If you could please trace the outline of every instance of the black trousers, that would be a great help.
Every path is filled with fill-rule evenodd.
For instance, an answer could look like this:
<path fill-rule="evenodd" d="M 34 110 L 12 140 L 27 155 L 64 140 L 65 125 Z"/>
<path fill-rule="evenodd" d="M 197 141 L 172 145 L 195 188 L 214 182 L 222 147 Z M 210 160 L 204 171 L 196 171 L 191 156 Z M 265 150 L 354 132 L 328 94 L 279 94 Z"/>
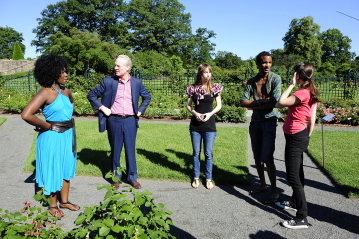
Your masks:
<path fill-rule="evenodd" d="M 285 134 L 286 141 L 285 152 L 285 162 L 287 175 L 287 179 L 293 191 L 291 202 L 296 205 L 297 210 L 296 217 L 301 220 L 307 218 L 308 212 L 307 203 L 304 190 L 304 182 L 303 159 L 303 152 L 307 149 L 309 142 L 309 133 L 307 129 L 302 131 L 295 134 Z"/>

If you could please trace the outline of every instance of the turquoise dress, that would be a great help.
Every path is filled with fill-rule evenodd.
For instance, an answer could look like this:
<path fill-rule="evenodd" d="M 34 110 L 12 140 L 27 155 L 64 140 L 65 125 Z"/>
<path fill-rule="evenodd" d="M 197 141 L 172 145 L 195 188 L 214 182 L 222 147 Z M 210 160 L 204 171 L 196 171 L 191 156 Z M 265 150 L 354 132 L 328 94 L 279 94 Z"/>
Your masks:
<path fill-rule="evenodd" d="M 54 192 L 62 190 L 63 180 L 68 180 L 75 177 L 77 154 L 72 152 L 73 133 L 73 129 L 71 128 L 62 133 L 58 133 L 58 132 L 50 130 L 38 133 L 36 149 L 36 181 L 40 187 L 45 189 L 44 195 L 49 195 Z M 58 95 L 54 102 L 44 108 L 42 113 L 48 121 L 66 121 L 71 120 L 73 112 L 73 106 L 67 96 L 61 94 L 61 90 L 59 90 Z"/>

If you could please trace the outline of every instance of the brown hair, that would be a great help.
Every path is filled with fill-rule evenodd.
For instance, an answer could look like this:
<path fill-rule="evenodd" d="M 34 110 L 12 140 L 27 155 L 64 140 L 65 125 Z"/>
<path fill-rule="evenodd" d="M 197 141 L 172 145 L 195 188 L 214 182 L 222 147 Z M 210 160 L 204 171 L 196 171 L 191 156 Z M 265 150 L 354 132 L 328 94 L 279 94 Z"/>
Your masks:
<path fill-rule="evenodd" d="M 209 64 L 205 63 L 198 65 L 197 77 L 196 75 L 195 85 L 201 85 L 202 83 L 202 76 L 204 71 L 208 69 L 211 74 L 212 72 L 212 68 Z M 213 85 L 213 83 L 211 79 L 206 83 L 205 87 L 206 93 L 209 94 L 211 89 L 212 89 Z"/>
<path fill-rule="evenodd" d="M 309 90 L 311 94 L 312 99 L 312 103 L 320 102 L 319 101 L 319 93 L 314 83 L 313 79 L 314 71 L 314 67 L 312 64 L 305 62 L 299 62 L 294 68 L 294 69 L 298 76 L 298 77 L 305 83 L 301 85 L 301 88 L 304 88 Z"/>

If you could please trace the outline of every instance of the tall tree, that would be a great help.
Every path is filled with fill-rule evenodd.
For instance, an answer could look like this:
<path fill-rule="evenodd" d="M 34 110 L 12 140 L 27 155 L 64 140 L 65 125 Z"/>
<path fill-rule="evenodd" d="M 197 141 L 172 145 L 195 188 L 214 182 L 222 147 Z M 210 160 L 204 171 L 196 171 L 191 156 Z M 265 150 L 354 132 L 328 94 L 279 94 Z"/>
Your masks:
<path fill-rule="evenodd" d="M 13 49 L 12 58 L 12 60 L 20 60 L 24 59 L 24 56 L 21 49 L 19 42 L 15 42 Z"/>
<path fill-rule="evenodd" d="M 345 36 L 337 29 L 329 29 L 324 32 L 321 33 L 321 37 L 323 41 L 322 50 L 323 50 L 322 61 L 323 62 L 329 62 L 333 65 L 335 65 L 341 63 L 347 63 L 352 59 L 353 55 L 353 53 L 349 51 L 351 47 L 350 43 L 353 41 L 346 36 Z"/>
<path fill-rule="evenodd" d="M 310 16 L 299 19 L 293 19 L 289 25 L 289 29 L 285 36 L 282 40 L 284 41 L 284 49 L 286 54 L 291 54 L 300 56 L 307 61 L 313 64 L 317 67 L 320 67 L 321 62 L 322 50 L 322 40 L 320 36 L 320 25 L 316 24 L 311 16 Z"/>
<path fill-rule="evenodd" d="M 16 42 L 18 42 L 22 52 L 24 53 L 26 48 L 24 44 L 21 42 L 25 39 L 22 37 L 22 33 L 17 32 L 17 31 L 10 27 L 5 26 L 7 27 L 0 27 L 0 59 L 12 59 L 12 55 L 14 46 Z"/>
<path fill-rule="evenodd" d="M 231 52 L 221 51 L 218 51 L 214 60 L 217 66 L 223 69 L 229 69 L 233 70 L 237 69 L 241 66 L 242 62 L 241 58 Z"/>
<path fill-rule="evenodd" d="M 72 74 L 81 74 L 88 68 L 93 68 L 97 72 L 108 74 L 113 72 L 114 59 L 120 54 L 128 54 L 128 52 L 120 48 L 117 44 L 101 41 L 100 36 L 96 33 L 83 32 L 73 27 L 68 35 L 58 32 L 50 36 L 49 40 L 53 43 L 52 46 L 47 49 L 45 53 L 58 53 L 65 57 L 70 62 L 70 70 Z"/>
<path fill-rule="evenodd" d="M 302 56 L 290 54 L 288 54 L 282 49 L 271 49 L 270 52 L 272 56 L 273 60 L 273 66 L 277 67 L 282 66 L 283 66 L 288 70 L 294 67 L 295 65 L 296 64 L 301 61 L 305 61 L 305 60 Z"/>
<path fill-rule="evenodd" d="M 142 50 L 154 50 L 160 53 L 162 52 L 166 52 L 170 55 L 174 55 L 179 54 L 179 50 L 182 45 L 187 45 L 188 38 L 191 36 L 190 13 L 184 13 L 185 7 L 176 0 L 131 0 L 128 5 L 127 12 L 124 21 L 127 25 L 128 33 L 124 36 L 128 48 L 135 52 Z"/>
<path fill-rule="evenodd" d="M 38 25 L 33 31 L 36 35 L 35 40 L 32 41 L 32 45 L 36 46 L 37 52 L 43 52 L 53 43 L 49 41 L 49 36 L 56 33 L 58 31 L 65 35 L 69 35 L 71 29 L 76 28 L 82 31 L 95 32 L 99 34 L 101 40 L 109 42 L 114 42 L 118 43 L 119 38 L 125 30 L 121 18 L 124 11 L 125 5 L 123 0 L 68 0 L 66 1 L 61 1 L 55 4 L 48 5 L 46 9 L 41 12 L 42 17 L 37 19 Z"/>
<path fill-rule="evenodd" d="M 203 63 L 213 64 L 214 62 L 212 58 L 215 54 L 214 52 L 215 48 L 216 45 L 210 41 L 211 38 L 215 38 L 216 34 L 212 31 L 205 28 L 198 28 L 195 35 L 193 35 L 189 38 L 188 47 L 190 50 L 190 56 L 193 60 L 193 63 L 196 65 Z"/>

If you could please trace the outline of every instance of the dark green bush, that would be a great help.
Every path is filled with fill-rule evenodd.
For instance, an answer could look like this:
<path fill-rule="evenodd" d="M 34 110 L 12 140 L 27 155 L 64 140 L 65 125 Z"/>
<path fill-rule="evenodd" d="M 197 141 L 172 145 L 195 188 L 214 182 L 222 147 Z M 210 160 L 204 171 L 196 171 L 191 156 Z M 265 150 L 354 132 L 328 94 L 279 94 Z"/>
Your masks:
<path fill-rule="evenodd" d="M 105 75 L 101 74 L 99 74 L 90 71 L 87 75 L 87 77 L 81 76 L 73 76 L 69 77 L 69 81 L 67 82 L 66 87 L 70 89 L 72 93 L 77 92 L 86 92 L 86 93 L 92 89 L 100 84 Z"/>
<path fill-rule="evenodd" d="M 74 100 L 75 103 L 74 108 L 74 114 L 79 115 L 83 115 L 94 114 L 94 112 L 92 108 L 90 103 L 86 97 L 87 96 L 87 92 L 75 92 L 73 93 L 72 93 Z"/>
<path fill-rule="evenodd" d="M 216 115 L 218 116 L 219 120 L 220 121 L 224 122 L 243 123 L 247 121 L 246 115 L 246 111 L 244 108 L 240 107 L 236 107 L 225 105 L 223 105 L 221 109 Z"/>
<path fill-rule="evenodd" d="M 21 93 L 16 90 L 12 89 L 3 88 L 1 89 L 0 90 L 0 106 L 5 112 L 14 113 L 21 113 L 33 96 L 33 93 Z"/>

